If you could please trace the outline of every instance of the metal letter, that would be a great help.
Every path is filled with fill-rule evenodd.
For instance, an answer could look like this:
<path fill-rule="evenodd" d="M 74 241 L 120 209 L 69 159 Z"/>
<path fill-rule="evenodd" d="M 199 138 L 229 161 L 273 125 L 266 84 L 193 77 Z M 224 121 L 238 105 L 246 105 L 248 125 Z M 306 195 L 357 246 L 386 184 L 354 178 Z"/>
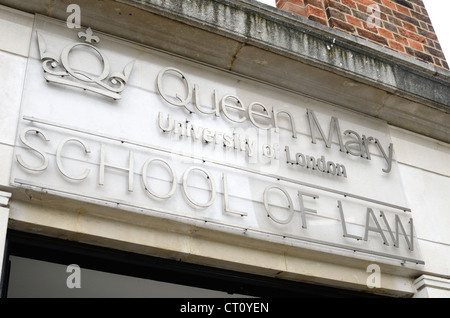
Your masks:
<path fill-rule="evenodd" d="M 104 183 L 104 178 L 105 166 L 107 166 L 118 169 L 128 171 L 128 191 L 131 192 L 133 191 L 134 165 L 134 155 L 133 151 L 129 151 L 129 167 L 127 168 L 105 163 L 105 151 L 104 149 L 105 147 L 102 143 L 101 148 L 101 161 L 100 166 L 99 181 L 99 185 L 103 185 Z"/>
<path fill-rule="evenodd" d="M 289 223 L 292 219 L 294 215 L 293 203 L 291 198 L 289 194 L 285 189 L 275 186 L 268 186 L 264 191 L 264 205 L 269 217 L 274 221 L 280 224 L 285 224 Z M 271 213 L 268 200 L 269 192 L 271 189 L 275 189 L 281 191 L 286 197 L 288 201 L 288 203 L 289 215 L 287 219 L 283 220 L 276 217 Z"/>
<path fill-rule="evenodd" d="M 327 169 L 325 157 L 322 154 L 321 158 L 316 160 L 316 162 L 315 166 L 317 170 L 323 172 L 327 172 L 328 169 Z"/>
<path fill-rule="evenodd" d="M 214 140 L 215 132 L 212 130 L 204 127 L 202 137 L 203 137 L 203 141 L 207 143 L 215 141 Z"/>
<path fill-rule="evenodd" d="M 389 153 L 387 156 L 386 154 L 378 139 L 375 138 L 375 143 L 378 148 L 380 152 L 383 156 L 386 161 L 388 166 L 386 169 L 382 169 L 383 172 L 388 173 L 391 171 L 393 156 L 393 145 L 391 142 L 388 148 Z"/>
<path fill-rule="evenodd" d="M 345 145 L 345 146 L 347 153 L 349 153 L 354 156 L 359 156 L 364 157 L 363 154 L 363 144 L 361 138 L 357 132 L 350 130 L 346 130 L 344 133 L 344 135 L 354 134 L 357 139 L 356 141 L 352 140 L 346 142 Z M 355 144 L 359 146 L 359 149 L 356 150 L 356 152 L 348 146 L 352 144 Z"/>
<path fill-rule="evenodd" d="M 290 150 L 288 146 L 285 146 L 286 160 L 287 163 L 290 164 L 297 164 L 298 162 L 294 160 L 292 160 L 290 154 Z"/>
<path fill-rule="evenodd" d="M 176 189 L 177 181 L 176 173 L 174 171 L 173 167 L 166 161 L 162 159 L 154 158 L 150 158 L 144 163 L 142 173 L 142 180 L 144 184 L 145 188 L 146 191 L 150 194 L 160 199 L 167 199 L 171 197 L 174 193 Z M 170 173 L 172 186 L 171 185 L 170 191 L 166 194 L 165 195 L 159 194 L 153 191 L 150 187 L 147 180 L 148 171 L 148 167 L 151 162 L 153 162 L 154 161 L 159 161 L 165 164 L 168 168 Z"/>
<path fill-rule="evenodd" d="M 306 167 L 307 163 L 305 155 L 304 155 L 301 153 L 297 153 L 296 156 L 296 160 L 297 164 L 301 166 L 302 167 Z"/>
<path fill-rule="evenodd" d="M 245 212 L 229 209 L 229 203 L 228 196 L 229 198 L 228 191 L 227 176 L 224 172 L 222 175 L 223 183 L 224 200 L 225 206 L 225 212 L 231 213 L 232 214 L 236 214 L 242 216 L 247 216 L 247 213 Z"/>
<path fill-rule="evenodd" d="M 271 116 L 266 107 L 262 104 L 258 102 L 252 102 L 248 107 L 248 116 L 253 125 L 261 129 L 267 129 L 265 130 L 272 128 L 272 124 L 268 124 L 264 125 L 256 122 L 253 116 L 254 115 L 256 115 L 265 118 L 271 119 Z M 257 105 L 261 106 L 263 110 L 264 111 L 268 113 L 266 114 L 262 113 L 253 111 L 252 108 Z"/>
<path fill-rule="evenodd" d="M 227 107 L 239 111 L 245 111 L 243 104 L 237 96 L 229 95 L 224 95 L 221 101 L 221 107 L 223 112 L 228 119 L 234 122 L 241 123 L 243 122 L 247 119 L 244 117 L 238 119 L 234 119 L 228 112 Z M 228 99 L 235 99 L 236 103 L 238 106 L 232 104 L 226 103 L 227 98 Z"/>
<path fill-rule="evenodd" d="M 70 141 L 74 141 L 79 143 L 83 146 L 85 153 L 90 153 L 90 149 L 89 146 L 80 139 L 72 137 L 69 137 L 59 144 L 56 155 L 56 160 L 57 166 L 60 172 L 65 176 L 70 179 L 77 180 L 82 180 L 86 178 L 90 172 L 90 169 L 85 169 L 84 173 L 78 176 L 71 176 L 63 169 L 61 161 L 61 156 L 62 150 L 65 144 Z"/>
<path fill-rule="evenodd" d="M 45 73 L 44 77 L 47 81 L 61 84 L 79 88 L 103 95 L 111 97 L 116 100 L 121 98 L 120 94 L 124 89 L 134 65 L 134 60 L 126 65 L 122 73 L 115 72 L 108 78 L 110 68 L 109 63 L 106 57 L 102 52 L 92 45 L 92 42 L 98 43 L 100 41 L 99 37 L 95 36 L 91 28 L 87 28 L 85 32 L 77 32 L 80 39 L 84 37 L 86 43 L 74 43 L 64 48 L 61 54 L 61 64 L 53 53 L 48 52 L 44 38 L 37 32 L 38 43 L 41 60 L 43 61 L 42 66 Z M 85 51 L 93 52 L 100 59 L 103 66 L 102 74 L 93 77 L 90 73 L 71 69 L 69 55 L 75 47 L 82 47 L 88 49 Z"/>
<path fill-rule="evenodd" d="M 174 134 L 178 134 L 181 136 L 185 136 L 187 131 L 187 126 L 185 121 L 182 121 L 174 120 L 174 128 L 173 130 Z"/>
<path fill-rule="evenodd" d="M 307 154 L 306 159 L 306 168 L 312 168 L 310 169 L 315 170 L 316 168 L 316 161 L 315 157 L 311 156 L 308 156 Z"/>
<path fill-rule="evenodd" d="M 309 208 L 305 208 L 303 198 L 304 195 L 307 196 L 311 197 L 315 199 L 318 199 L 319 197 L 318 195 L 306 193 L 299 191 L 298 190 L 298 194 L 300 205 L 300 210 L 302 222 L 302 227 L 305 229 L 307 229 L 307 225 L 305 212 L 313 213 L 317 213 L 317 210 L 314 210 Z"/>
<path fill-rule="evenodd" d="M 333 162 L 329 161 L 327 163 L 327 172 L 331 174 L 332 175 L 336 175 L 336 173 L 337 169 L 335 164 Z"/>
<path fill-rule="evenodd" d="M 332 143 L 333 127 L 337 134 L 341 152 L 344 152 L 345 148 L 343 143 L 338 119 L 333 116 L 331 118 L 329 131 L 328 135 L 328 139 L 326 138 L 324 133 L 313 110 L 307 110 L 307 115 L 310 128 L 312 143 L 316 144 L 316 136 L 315 131 L 313 128 L 314 123 L 324 141 L 327 148 L 330 148 Z"/>
<path fill-rule="evenodd" d="M 174 126 L 172 118 L 173 117 L 169 114 L 167 118 L 167 123 L 166 127 L 163 127 L 163 113 L 161 112 L 158 113 L 158 118 L 159 128 L 163 130 L 163 132 L 171 132 L 169 131 L 173 130 Z"/>
<path fill-rule="evenodd" d="M 85 43 L 75 43 L 64 48 L 61 54 L 61 60 L 62 64 L 68 73 L 78 80 L 89 82 L 95 82 L 101 85 L 101 81 L 105 79 L 109 75 L 110 71 L 110 67 L 109 62 L 102 52 L 92 45 Z M 92 49 L 97 52 L 103 64 L 103 70 L 101 74 L 96 77 L 94 77 L 87 73 L 82 71 L 77 70 L 73 70 L 70 66 L 69 61 L 69 55 L 71 50 L 78 46 L 84 46 Z"/>
<path fill-rule="evenodd" d="M 365 154 L 364 158 L 370 160 L 371 160 L 371 157 L 370 152 L 368 146 L 368 142 L 369 142 L 371 137 L 368 138 L 363 134 L 361 138 L 363 146 L 364 146 L 365 150 Z"/>
<path fill-rule="evenodd" d="M 46 142 L 50 141 L 50 140 L 45 133 L 41 130 L 37 128 L 28 128 L 24 130 L 23 130 L 21 134 L 20 135 L 20 139 L 24 145 L 28 147 L 38 153 L 42 157 L 44 161 L 41 166 L 37 167 L 34 167 L 25 163 L 22 158 L 21 155 L 17 155 L 16 158 L 19 164 L 25 168 L 29 170 L 36 171 L 42 171 L 46 169 L 48 165 L 48 157 L 45 153 L 45 152 L 40 150 L 36 147 L 30 144 L 26 139 L 26 134 L 29 132 L 34 132 L 43 138 Z"/>
<path fill-rule="evenodd" d="M 275 132 L 279 132 L 278 119 L 278 114 L 284 113 L 284 114 L 288 115 L 291 124 L 292 138 L 297 138 L 297 134 L 296 129 L 294 117 L 289 112 L 284 110 L 280 111 L 276 111 L 275 109 L 272 109 L 274 121 L 275 128 Z"/>
<path fill-rule="evenodd" d="M 347 178 L 347 175 L 345 166 L 341 164 L 336 163 L 335 168 L 336 166 L 337 176 L 342 176 L 346 178 Z"/>
<path fill-rule="evenodd" d="M 189 201 L 194 205 L 199 207 L 204 208 L 208 207 L 213 204 L 216 194 L 216 188 L 215 183 L 212 177 L 207 170 L 204 169 L 199 167 L 189 167 L 185 172 L 183 176 L 183 187 L 184 193 Z M 205 203 L 201 203 L 197 202 L 189 196 L 187 189 L 187 179 L 189 175 L 192 170 L 198 170 L 204 173 L 206 176 L 210 184 L 211 192 L 211 197 L 209 201 Z"/>
<path fill-rule="evenodd" d="M 269 144 L 265 144 L 262 146 L 263 150 L 263 156 L 270 158 L 272 158 L 274 154 L 273 151 L 272 146 Z"/>
<path fill-rule="evenodd" d="M 379 233 L 381 236 L 385 245 L 389 246 L 389 245 L 381 227 L 378 221 L 375 216 L 373 211 L 371 208 L 367 208 L 366 216 L 366 220 L 365 231 L 364 240 L 367 241 L 368 239 L 368 232 L 371 231 Z M 370 215 L 374 221 L 377 227 L 373 227 L 369 226 L 370 220 Z"/>
<path fill-rule="evenodd" d="M 387 220 L 383 211 L 380 211 L 380 214 L 387 228 L 395 247 L 399 247 L 399 225 L 404 236 L 406 242 L 408 246 L 409 250 L 413 251 L 414 249 L 414 245 L 413 240 L 414 242 L 413 231 L 413 220 L 411 217 L 409 221 L 410 225 L 410 239 L 409 239 L 403 226 L 398 215 L 395 215 L 395 227 L 396 233 L 395 237 Z"/>
<path fill-rule="evenodd" d="M 194 113 L 194 110 L 189 109 L 188 105 L 192 98 L 192 90 L 191 85 L 183 73 L 179 70 L 171 67 L 167 67 L 160 71 L 157 78 L 157 87 L 158 91 L 165 101 L 173 105 L 178 106 L 182 106 L 190 112 L 188 113 Z M 187 95 L 183 100 L 177 93 L 175 96 L 178 100 L 178 101 L 173 98 L 169 97 L 166 93 L 163 87 L 163 76 L 169 72 L 175 73 L 180 76 L 186 88 Z"/>
<path fill-rule="evenodd" d="M 343 232 L 343 236 L 346 237 L 352 238 L 358 240 L 362 240 L 362 237 L 350 234 L 349 235 L 347 231 L 346 224 L 344 214 L 341 201 L 338 201 L 338 206 L 341 219 L 341 223 Z"/>
<path fill-rule="evenodd" d="M 215 116 L 219 117 L 220 115 L 220 106 L 218 98 L 215 90 L 213 90 L 213 100 L 214 104 L 211 110 L 207 110 L 201 107 L 200 104 L 200 100 L 199 95 L 198 93 L 199 89 L 197 84 L 194 84 L 194 98 L 193 102 L 195 106 L 201 113 L 208 114 L 215 114 Z"/>

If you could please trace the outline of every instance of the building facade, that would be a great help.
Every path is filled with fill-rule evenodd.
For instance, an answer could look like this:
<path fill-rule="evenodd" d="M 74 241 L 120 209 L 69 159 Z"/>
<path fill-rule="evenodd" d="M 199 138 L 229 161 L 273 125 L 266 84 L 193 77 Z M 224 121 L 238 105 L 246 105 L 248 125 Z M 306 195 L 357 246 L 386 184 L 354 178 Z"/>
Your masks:
<path fill-rule="evenodd" d="M 253 0 L 187 1 L 1 1 L 0 6 L 1 53 L 0 184 L 0 254 L 2 258 L 2 297 L 229 297 L 234 296 L 305 297 L 450 297 L 450 200 L 446 197 L 450 189 L 450 71 L 422 1 L 311 0 L 277 1 L 278 9 Z"/>

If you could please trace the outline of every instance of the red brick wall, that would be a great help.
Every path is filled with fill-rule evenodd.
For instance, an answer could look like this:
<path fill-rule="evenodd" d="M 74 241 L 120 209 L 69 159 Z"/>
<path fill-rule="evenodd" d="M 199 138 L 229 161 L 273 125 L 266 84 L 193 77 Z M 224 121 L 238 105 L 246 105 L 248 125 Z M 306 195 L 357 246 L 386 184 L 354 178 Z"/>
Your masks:
<path fill-rule="evenodd" d="M 276 0 L 277 7 L 283 10 L 347 33 L 364 38 L 368 40 L 401 53 L 443 68 L 450 69 L 448 65 L 422 0 Z"/>

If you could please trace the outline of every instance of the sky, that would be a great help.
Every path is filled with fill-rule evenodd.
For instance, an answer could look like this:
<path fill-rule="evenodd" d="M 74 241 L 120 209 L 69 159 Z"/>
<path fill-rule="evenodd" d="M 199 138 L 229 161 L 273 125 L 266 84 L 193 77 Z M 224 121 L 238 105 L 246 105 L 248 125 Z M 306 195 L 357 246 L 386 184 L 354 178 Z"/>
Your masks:
<path fill-rule="evenodd" d="M 440 43 L 442 47 L 448 63 L 450 61 L 450 21 L 448 15 L 450 12 L 450 0 L 423 0 L 425 7 L 427 10 Z"/>
<path fill-rule="evenodd" d="M 422 0 L 427 10 L 440 43 L 446 57 L 448 63 L 450 64 L 450 20 L 448 16 L 450 13 L 450 0 Z M 257 0 L 263 3 L 273 6 L 275 6 L 275 0 Z"/>

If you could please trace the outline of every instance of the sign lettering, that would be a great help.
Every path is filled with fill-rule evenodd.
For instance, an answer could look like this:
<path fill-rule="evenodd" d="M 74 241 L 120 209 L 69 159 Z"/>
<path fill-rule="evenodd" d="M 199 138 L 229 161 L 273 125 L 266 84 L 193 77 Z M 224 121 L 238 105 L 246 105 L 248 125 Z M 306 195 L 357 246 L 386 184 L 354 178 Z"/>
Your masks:
<path fill-rule="evenodd" d="M 106 202 L 126 210 L 189 221 L 219 231 L 227 229 L 249 235 L 310 248 L 311 245 L 362 253 L 422 264 L 415 240 L 412 215 L 399 196 L 394 146 L 390 141 L 387 126 L 304 97 L 284 95 L 272 87 L 261 88 L 251 81 L 241 84 L 241 79 L 208 71 L 196 71 L 192 64 L 145 51 L 149 58 L 135 47 L 122 46 L 125 53 L 119 64 L 126 65 L 122 73 L 110 73 L 109 57 L 115 55 L 98 45 L 100 38 L 89 29 L 80 33 L 87 43 L 61 43 L 61 61 L 57 60 L 53 45 L 62 41 L 52 39 L 51 32 L 35 32 L 37 49 L 35 61 L 30 59 L 18 135 L 14 152 L 15 165 L 10 179 L 13 185 L 77 197 L 81 200 Z M 86 60 L 84 54 L 95 54 L 101 75 L 93 76 L 90 69 L 79 70 Z M 48 83 L 34 79 L 38 68 L 45 70 Z M 141 82 L 132 77 L 135 72 L 146 78 Z"/>

